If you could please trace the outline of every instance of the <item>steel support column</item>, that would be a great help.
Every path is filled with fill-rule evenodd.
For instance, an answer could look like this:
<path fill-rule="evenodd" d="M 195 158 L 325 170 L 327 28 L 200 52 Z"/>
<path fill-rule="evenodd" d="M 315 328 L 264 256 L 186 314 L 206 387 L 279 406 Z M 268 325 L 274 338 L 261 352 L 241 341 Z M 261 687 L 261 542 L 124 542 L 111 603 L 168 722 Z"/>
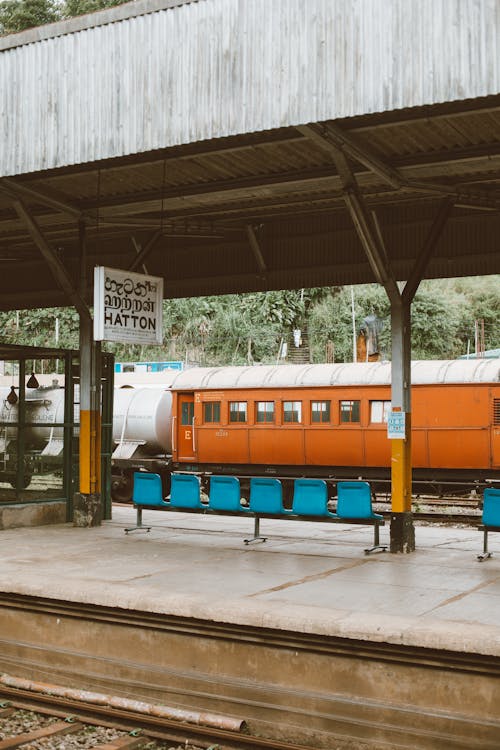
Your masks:
<path fill-rule="evenodd" d="M 74 499 L 73 525 L 81 527 L 99 526 L 103 517 L 103 505 L 101 495 L 101 434 L 100 397 L 100 346 L 93 341 L 93 322 L 89 315 L 80 315 L 80 408 L 79 459 L 79 490 Z M 82 221 L 79 228 L 81 271 L 80 277 L 81 281 L 80 295 L 85 297 L 87 283 L 86 266 L 86 246 L 85 225 Z"/>
<path fill-rule="evenodd" d="M 86 317 L 81 316 L 80 321 L 80 423 L 79 446 L 79 492 L 75 494 L 73 524 L 82 527 L 99 526 L 102 520 L 103 514 L 101 492 L 101 429 L 100 406 L 100 349 L 93 340 L 92 322 Z"/>
<path fill-rule="evenodd" d="M 297 128 L 301 133 L 312 140 L 331 156 L 342 185 L 344 200 L 376 280 L 383 285 L 391 304 L 392 350 L 391 381 L 391 402 L 393 411 L 399 411 L 405 414 L 404 438 L 392 439 L 391 455 L 392 512 L 390 552 L 409 552 L 415 550 L 415 537 L 411 508 L 412 486 L 411 441 L 411 304 L 421 279 L 443 231 L 452 209 L 459 197 L 454 189 L 450 194 L 444 191 L 445 198 L 442 202 L 422 249 L 416 259 L 411 275 L 401 291 L 390 263 L 381 232 L 375 214 L 370 212 L 365 199 L 360 189 L 348 157 L 366 166 L 395 189 L 408 188 L 421 189 L 421 184 L 410 183 L 399 170 L 383 162 L 363 144 L 359 143 L 334 124 L 330 123 L 325 125 L 308 125 Z"/>
<path fill-rule="evenodd" d="M 405 434 L 403 439 L 391 439 L 391 501 L 390 551 L 394 553 L 415 551 L 415 535 L 411 510 L 412 484 L 411 441 L 411 305 L 412 295 L 402 295 L 390 264 L 380 229 L 375 214 L 370 212 L 362 195 L 349 164 L 342 153 L 337 153 L 335 160 L 345 190 L 344 199 L 360 239 L 377 281 L 383 285 L 391 304 L 392 352 L 391 375 L 391 410 L 405 412 Z"/>
<path fill-rule="evenodd" d="M 402 411 L 405 415 L 405 432 L 404 437 L 391 440 L 391 507 L 390 552 L 412 552 L 415 548 L 415 535 L 411 511 L 412 491 L 411 433 L 411 301 L 400 295 L 391 299 L 391 322 L 392 344 L 391 379 L 391 403 L 393 411 Z"/>

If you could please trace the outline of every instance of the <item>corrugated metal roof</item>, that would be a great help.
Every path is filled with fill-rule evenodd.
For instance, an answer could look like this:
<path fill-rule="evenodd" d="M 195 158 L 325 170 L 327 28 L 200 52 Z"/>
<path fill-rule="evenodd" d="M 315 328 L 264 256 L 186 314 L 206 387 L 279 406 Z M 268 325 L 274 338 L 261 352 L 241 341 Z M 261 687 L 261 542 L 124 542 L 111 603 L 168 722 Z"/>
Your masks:
<path fill-rule="evenodd" d="M 349 363 L 306 365 L 290 365 L 210 368 L 191 368 L 180 373 L 173 379 L 171 389 L 177 391 L 246 389 L 251 388 L 286 388 L 346 386 L 391 385 L 391 362 L 376 362 L 374 363 Z M 475 383 L 500 383 L 500 362 L 489 360 L 416 361 L 412 363 L 412 385 L 417 385 L 437 383 L 442 384 Z"/>
<path fill-rule="evenodd" d="M 335 160 L 339 147 L 348 160 L 367 211 L 375 212 L 395 279 L 410 277 L 444 199 L 456 202 L 424 271 L 427 278 L 500 273 L 500 95 L 462 100 L 473 91 L 495 91 L 500 57 L 496 52 L 500 5 L 492 0 L 423 0 L 422 4 L 406 0 L 257 0 L 243 3 L 237 0 L 139 0 L 130 5 L 17 36 L 0 40 L 0 76 L 8 85 L 0 85 L 0 157 L 21 170 L 120 153 L 120 157 L 0 179 L 0 309 L 68 305 L 15 203 L 20 198 L 78 289 L 81 272 L 78 220 L 86 227 L 87 278 L 95 265 L 133 268 L 138 249 L 156 237 L 145 263 L 148 273 L 163 277 L 166 297 L 176 297 L 373 282 L 375 277 L 349 213 Z M 423 91 L 433 99 L 458 97 L 456 101 L 377 113 L 373 97 L 378 95 L 383 109 L 418 100 Z M 304 119 L 357 111 L 364 100 L 365 114 L 295 127 L 286 123 Z M 280 127 L 207 140 L 194 140 L 209 135 L 263 127 L 269 121 Z M 348 152 L 349 142 L 373 161 L 364 162 Z M 249 226 L 259 247 L 263 266 L 249 240 Z M 384 59 L 381 69 L 366 64 L 379 55 Z M 397 173 L 401 183 L 389 180 L 383 170 Z M 148 150 L 185 139 L 188 143 Z M 415 100 L 406 85 L 415 80 Z M 334 129 L 340 138 L 331 146 Z"/>
<path fill-rule="evenodd" d="M 17 47 L 18 38 L 0 40 L 0 133 L 5 146 L 0 153 L 0 175 L 20 174 L 150 151 L 175 145 L 295 125 L 499 94 L 500 90 L 500 10 L 496 0 L 306 0 L 205 0 L 197 2 L 142 5 L 142 15 L 132 5 L 129 19 L 123 10 L 101 16 L 89 17 L 88 29 L 84 23 L 57 24 L 57 34 Z"/>

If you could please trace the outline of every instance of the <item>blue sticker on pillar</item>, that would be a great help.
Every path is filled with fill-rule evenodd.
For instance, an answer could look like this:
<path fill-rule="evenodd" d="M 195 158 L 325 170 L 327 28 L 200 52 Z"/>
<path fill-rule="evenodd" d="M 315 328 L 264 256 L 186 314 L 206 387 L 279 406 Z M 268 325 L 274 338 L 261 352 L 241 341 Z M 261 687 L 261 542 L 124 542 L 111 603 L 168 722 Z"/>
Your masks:
<path fill-rule="evenodd" d="M 387 431 L 387 435 L 389 439 L 404 439 L 406 435 L 405 426 L 406 428 L 406 413 L 399 411 L 391 411 L 388 416 Z"/>

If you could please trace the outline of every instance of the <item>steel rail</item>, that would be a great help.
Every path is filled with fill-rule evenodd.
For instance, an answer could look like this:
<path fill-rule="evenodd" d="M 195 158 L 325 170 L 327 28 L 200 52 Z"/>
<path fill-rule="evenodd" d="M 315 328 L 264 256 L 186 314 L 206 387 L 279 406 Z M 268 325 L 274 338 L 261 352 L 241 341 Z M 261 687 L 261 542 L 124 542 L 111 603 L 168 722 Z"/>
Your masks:
<path fill-rule="evenodd" d="M 431 523 L 451 525 L 462 524 L 473 526 L 478 526 L 481 522 L 481 515 L 477 514 L 430 511 L 429 512 L 413 511 L 412 516 L 414 521 L 422 521 Z M 391 511 L 381 510 L 375 510 L 383 516 L 385 520 L 390 520 L 392 514 Z"/>
<path fill-rule="evenodd" d="M 34 694 L 30 691 L 11 688 L 0 685 L 0 699 L 11 702 L 15 707 L 60 717 L 71 716 L 81 722 L 126 731 L 140 732 L 153 740 L 164 740 L 181 744 L 188 742 L 192 744 L 201 743 L 206 747 L 216 742 L 219 750 L 251 750 L 262 748 L 262 750 L 310 750 L 310 746 L 284 742 L 212 727 L 204 727 L 197 725 L 189 725 L 183 722 L 122 709 L 118 709 L 57 697 L 52 695 Z"/>

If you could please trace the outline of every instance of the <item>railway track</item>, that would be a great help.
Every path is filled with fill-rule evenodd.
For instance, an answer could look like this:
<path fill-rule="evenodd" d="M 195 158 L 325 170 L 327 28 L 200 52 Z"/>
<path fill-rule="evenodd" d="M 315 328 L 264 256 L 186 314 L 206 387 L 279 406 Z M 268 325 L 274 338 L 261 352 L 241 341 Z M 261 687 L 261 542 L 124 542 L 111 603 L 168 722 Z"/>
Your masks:
<path fill-rule="evenodd" d="M 413 498 L 412 506 L 413 518 L 416 522 L 430 523 L 444 525 L 458 525 L 477 526 L 481 521 L 482 512 L 478 505 L 478 500 L 450 497 L 420 497 Z M 374 510 L 380 513 L 387 519 L 391 518 L 390 500 L 377 498 L 374 504 Z"/>
<path fill-rule="evenodd" d="M 43 749 L 86 750 L 172 750 L 249 750 L 257 748 L 264 750 L 306 750 L 306 746 L 254 737 L 240 732 L 200 726 L 192 727 L 183 722 L 123 709 L 112 709 L 104 705 L 98 706 L 74 699 L 60 698 L 53 695 L 39 695 L 23 690 L 2 687 L 0 689 L 0 750 L 12 750 L 23 747 L 36 748 L 41 741 Z M 242 721 L 242 731 L 247 728 Z M 64 736 L 64 744 L 59 743 Z"/>

